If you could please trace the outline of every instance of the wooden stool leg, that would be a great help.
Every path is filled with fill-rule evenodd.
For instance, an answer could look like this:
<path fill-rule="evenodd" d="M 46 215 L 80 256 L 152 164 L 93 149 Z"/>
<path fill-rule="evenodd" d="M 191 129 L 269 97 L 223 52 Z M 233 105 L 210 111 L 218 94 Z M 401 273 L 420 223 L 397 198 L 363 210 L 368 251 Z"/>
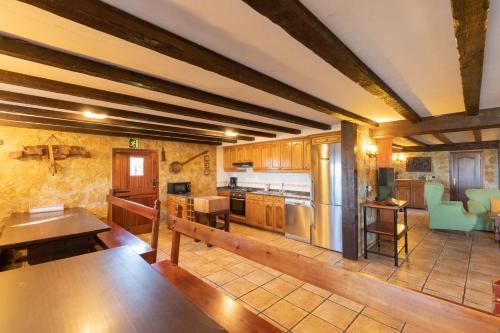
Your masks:
<path fill-rule="evenodd" d="M 179 232 L 175 231 L 172 232 L 172 237 L 171 256 L 171 261 L 174 265 L 178 265 L 179 256 L 180 248 L 180 238 L 181 234 Z"/>
<path fill-rule="evenodd" d="M 229 213 L 227 211 L 224 215 L 225 226 L 224 229 L 227 233 L 228 232 L 230 231 Z"/>
<path fill-rule="evenodd" d="M 394 210 L 394 250 L 394 254 L 395 266 L 398 267 L 398 245 L 397 228 L 397 223 L 398 211 L 396 210 Z"/>

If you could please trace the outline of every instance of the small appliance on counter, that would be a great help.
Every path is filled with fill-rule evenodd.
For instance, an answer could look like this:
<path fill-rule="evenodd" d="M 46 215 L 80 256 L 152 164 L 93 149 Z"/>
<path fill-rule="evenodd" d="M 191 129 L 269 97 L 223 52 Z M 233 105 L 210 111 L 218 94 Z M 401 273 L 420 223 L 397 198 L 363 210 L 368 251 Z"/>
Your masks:
<path fill-rule="evenodd" d="M 167 183 L 167 194 L 186 194 L 191 192 L 191 183 L 189 182 L 177 182 L 175 183 Z"/>
<path fill-rule="evenodd" d="M 231 189 L 235 189 L 237 186 L 237 177 L 230 177 L 230 179 L 228 187 Z"/>

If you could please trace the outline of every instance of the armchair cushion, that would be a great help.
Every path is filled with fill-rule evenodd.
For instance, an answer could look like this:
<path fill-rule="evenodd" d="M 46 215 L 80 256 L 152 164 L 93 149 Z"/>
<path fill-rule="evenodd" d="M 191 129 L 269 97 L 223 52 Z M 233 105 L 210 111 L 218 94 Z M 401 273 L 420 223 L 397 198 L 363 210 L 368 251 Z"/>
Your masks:
<path fill-rule="evenodd" d="M 490 201 L 491 213 L 500 213 L 500 199 L 498 198 L 491 198 Z"/>
<path fill-rule="evenodd" d="M 469 212 L 476 214 L 478 218 L 478 222 L 474 230 L 484 230 L 489 231 L 493 230 L 492 221 L 489 216 L 491 213 L 491 199 L 500 199 L 500 190 L 496 189 L 468 189 L 464 192 L 469 199 L 467 203 Z"/>

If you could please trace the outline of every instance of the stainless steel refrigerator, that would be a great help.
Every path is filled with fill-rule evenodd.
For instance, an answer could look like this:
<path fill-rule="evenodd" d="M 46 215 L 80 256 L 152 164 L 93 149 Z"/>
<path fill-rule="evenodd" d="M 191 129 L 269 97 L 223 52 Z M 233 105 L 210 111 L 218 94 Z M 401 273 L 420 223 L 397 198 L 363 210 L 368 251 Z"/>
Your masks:
<path fill-rule="evenodd" d="M 341 147 L 340 143 L 326 143 L 324 144 L 313 144 L 311 151 L 311 182 L 311 204 L 312 208 L 311 229 L 311 244 L 337 251 L 342 252 L 342 201 L 341 197 L 342 193 L 341 172 Z"/>

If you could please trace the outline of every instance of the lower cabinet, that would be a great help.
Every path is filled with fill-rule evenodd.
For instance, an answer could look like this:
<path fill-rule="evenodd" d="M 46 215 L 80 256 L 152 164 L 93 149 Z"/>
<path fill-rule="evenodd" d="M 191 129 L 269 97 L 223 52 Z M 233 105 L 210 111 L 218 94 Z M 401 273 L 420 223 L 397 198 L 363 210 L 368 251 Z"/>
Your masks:
<path fill-rule="evenodd" d="M 284 198 L 280 197 L 264 195 L 248 194 L 246 196 L 246 224 L 262 228 L 269 230 L 284 233 Z"/>
<path fill-rule="evenodd" d="M 178 205 L 181 210 L 181 218 L 189 220 L 194 220 L 193 202 L 193 198 L 179 196 L 175 195 L 167 195 L 167 216 L 176 216 L 176 209 Z"/>
<path fill-rule="evenodd" d="M 421 180 L 398 179 L 396 182 L 396 197 L 400 200 L 404 200 L 408 202 L 408 207 L 413 208 L 425 208 L 424 190 L 424 186 L 426 181 Z"/>

